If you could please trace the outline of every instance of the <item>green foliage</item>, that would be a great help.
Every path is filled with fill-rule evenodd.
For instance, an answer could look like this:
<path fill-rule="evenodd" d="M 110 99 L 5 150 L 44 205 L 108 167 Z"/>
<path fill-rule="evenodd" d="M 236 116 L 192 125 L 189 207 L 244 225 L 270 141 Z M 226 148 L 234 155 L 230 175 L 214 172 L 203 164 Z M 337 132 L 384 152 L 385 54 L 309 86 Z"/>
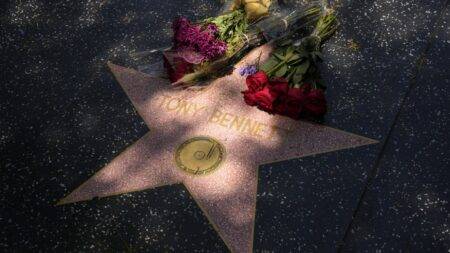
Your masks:
<path fill-rule="evenodd" d="M 316 25 L 315 32 L 314 30 L 313 35 L 318 36 L 321 40 L 322 42 L 326 40 L 335 33 L 338 27 L 337 17 L 336 16 L 333 10 L 327 10 L 327 13 L 326 13 L 320 17 Z"/>
<path fill-rule="evenodd" d="M 291 86 L 301 85 L 301 83 L 318 75 L 316 64 L 322 60 L 321 53 L 317 51 L 310 51 L 301 45 L 299 46 L 295 46 L 291 43 L 286 43 L 284 40 L 281 45 L 279 45 L 268 60 L 261 66 L 261 70 L 265 71 L 269 76 L 276 77 L 282 77 L 287 78 Z"/>
<path fill-rule="evenodd" d="M 287 79 L 291 87 L 300 86 L 304 83 L 307 82 L 318 88 L 326 88 L 320 81 L 320 74 L 317 65 L 323 60 L 323 56 L 320 50 L 321 44 L 335 32 L 337 28 L 337 24 L 336 17 L 332 11 L 321 16 L 317 22 L 316 27 L 312 35 L 302 39 L 298 45 L 289 39 L 283 40 L 278 42 L 275 50 L 266 62 L 261 66 L 261 70 L 265 71 L 270 77 L 282 77 Z"/>
<path fill-rule="evenodd" d="M 203 24 L 211 23 L 215 24 L 219 29 L 219 34 L 218 38 L 223 41 L 227 43 L 228 47 L 227 51 L 227 55 L 233 55 L 237 49 L 241 47 L 244 41 L 244 35 L 248 27 L 248 23 L 244 9 L 239 9 L 217 17 L 206 19 L 201 23 L 205 23 Z"/>

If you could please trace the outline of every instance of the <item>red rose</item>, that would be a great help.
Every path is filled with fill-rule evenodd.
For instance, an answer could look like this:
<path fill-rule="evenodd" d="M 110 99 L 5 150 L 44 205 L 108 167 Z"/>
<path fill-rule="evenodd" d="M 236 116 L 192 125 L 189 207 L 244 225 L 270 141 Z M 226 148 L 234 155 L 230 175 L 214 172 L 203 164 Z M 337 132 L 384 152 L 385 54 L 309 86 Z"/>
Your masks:
<path fill-rule="evenodd" d="M 251 106 L 256 106 L 261 110 L 271 113 L 275 113 L 293 118 L 294 119 L 298 119 L 302 116 L 309 117 L 319 117 L 324 115 L 327 111 L 326 100 L 322 89 L 315 89 L 309 84 L 305 84 L 298 88 L 289 88 L 288 80 L 281 78 L 277 78 L 269 81 L 267 75 L 261 71 L 253 75 L 248 76 L 247 79 L 248 90 L 243 91 L 245 103 Z"/>
<path fill-rule="evenodd" d="M 305 100 L 305 97 L 304 90 L 300 88 L 290 88 L 284 102 L 285 104 L 285 111 L 284 113 L 285 115 L 294 119 L 299 119 L 303 108 L 303 104 Z"/>
<path fill-rule="evenodd" d="M 175 82 L 182 78 L 184 75 L 193 71 L 193 64 L 186 62 L 183 58 L 179 57 L 172 57 L 170 56 L 165 54 L 164 57 L 164 67 L 166 68 L 169 78 L 171 82 Z"/>
<path fill-rule="evenodd" d="M 271 80 L 269 84 L 271 85 L 269 87 L 271 91 L 277 95 L 277 97 L 284 97 L 287 93 L 289 89 L 289 85 L 287 80 L 283 78 L 279 78 L 277 79 Z"/>
<path fill-rule="evenodd" d="M 269 80 L 265 72 L 263 71 L 258 71 L 258 72 L 252 75 L 247 76 L 246 81 L 246 83 L 250 92 L 256 92 L 261 90 L 268 84 Z"/>
<path fill-rule="evenodd" d="M 273 105 L 273 112 L 280 115 L 286 115 L 287 105 L 285 101 L 281 99 L 278 99 Z"/>
<path fill-rule="evenodd" d="M 258 104 L 256 103 L 254 93 L 249 91 L 249 90 L 241 92 L 244 94 L 244 100 L 247 105 L 254 106 Z"/>
<path fill-rule="evenodd" d="M 324 115 L 327 111 L 327 109 L 326 100 L 322 89 L 313 89 L 307 95 L 304 102 L 303 101 L 304 112 L 307 116 L 320 117 Z"/>
<path fill-rule="evenodd" d="M 269 87 L 264 87 L 263 89 L 257 92 L 253 95 L 257 105 L 259 109 L 267 112 L 272 113 L 273 111 L 273 104 L 275 100 L 278 96 L 270 90 Z"/>
<path fill-rule="evenodd" d="M 283 115 L 286 109 L 285 99 L 289 89 L 289 85 L 287 80 L 283 78 L 277 78 L 270 81 L 270 85 L 269 87 L 271 91 L 275 96 L 276 94 L 276 99 L 273 104 L 273 109 L 274 113 L 281 114 Z"/>
<path fill-rule="evenodd" d="M 302 94 L 307 95 L 312 89 L 312 85 L 308 83 L 305 83 L 299 88 L 302 93 Z"/>
<path fill-rule="evenodd" d="M 326 104 L 326 100 L 322 89 L 313 89 L 310 84 L 305 84 L 298 88 L 289 88 L 286 95 L 282 96 L 274 106 L 274 110 L 276 113 L 290 117 L 294 119 L 298 119 L 303 116 L 306 117 L 321 117 L 326 113 L 327 109 Z"/>

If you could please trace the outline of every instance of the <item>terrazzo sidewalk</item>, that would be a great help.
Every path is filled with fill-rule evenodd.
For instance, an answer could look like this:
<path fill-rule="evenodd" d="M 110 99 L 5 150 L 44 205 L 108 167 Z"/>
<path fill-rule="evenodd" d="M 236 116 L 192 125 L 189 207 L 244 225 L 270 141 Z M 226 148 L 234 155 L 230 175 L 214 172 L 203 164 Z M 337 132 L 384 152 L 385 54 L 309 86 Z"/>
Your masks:
<path fill-rule="evenodd" d="M 228 252 L 227 247 L 184 186 L 176 185 L 63 206 L 54 207 L 56 202 L 93 175 L 149 131 L 128 98 L 107 68 L 107 61 L 133 67 L 134 62 L 124 56 L 133 51 L 165 46 L 169 42 L 170 20 L 181 14 L 196 20 L 217 13 L 220 1 L 195 0 L 151 1 L 88 0 L 78 1 L 59 0 L 53 1 L 29 0 L 25 1 L 4 1 L 0 3 L 0 64 L 2 70 L 0 100 L 0 167 L 2 191 L 0 195 L 0 251 L 89 252 Z M 450 66 L 449 1 L 391 0 L 365 1 L 345 0 L 336 2 L 342 25 L 338 34 L 325 45 L 324 52 L 326 61 L 322 67 L 331 109 L 322 124 L 380 141 L 376 145 L 307 157 L 261 166 L 258 178 L 254 240 L 254 252 L 447 252 L 450 248 L 449 217 L 449 154 L 448 135 Z"/>

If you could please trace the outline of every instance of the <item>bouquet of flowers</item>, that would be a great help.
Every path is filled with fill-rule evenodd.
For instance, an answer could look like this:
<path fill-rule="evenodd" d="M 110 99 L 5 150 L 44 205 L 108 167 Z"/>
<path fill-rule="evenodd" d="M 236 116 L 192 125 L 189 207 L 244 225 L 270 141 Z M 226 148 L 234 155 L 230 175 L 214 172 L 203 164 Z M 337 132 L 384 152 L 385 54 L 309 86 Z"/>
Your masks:
<path fill-rule="evenodd" d="M 327 110 L 327 105 L 324 93 L 325 87 L 321 81 L 317 63 L 322 62 L 321 46 L 337 29 L 337 22 L 335 13 L 317 3 L 285 13 L 270 13 L 269 8 L 272 4 L 272 0 L 235 0 L 227 5 L 226 11 L 219 16 L 205 19 L 198 22 L 192 22 L 182 17 L 175 20 L 172 27 L 174 34 L 172 47 L 158 51 L 162 52 L 164 60 L 164 66 L 172 85 L 183 88 L 200 84 L 204 81 L 229 74 L 237 63 L 252 49 L 266 43 L 270 43 L 274 49 L 267 61 L 262 64 L 247 66 L 240 70 L 241 75 L 245 75 L 248 89 L 243 92 L 245 102 L 269 113 L 287 116 L 295 119 L 323 117 Z M 310 28 L 312 32 L 306 37 L 304 32 Z"/>
<path fill-rule="evenodd" d="M 270 41 L 278 40 L 295 33 L 299 30 L 318 18 L 321 8 L 317 5 L 293 11 L 287 15 L 274 15 L 264 18 L 268 13 L 269 0 L 251 1 L 235 1 L 235 6 L 245 6 L 242 8 L 238 8 L 215 18 L 209 18 L 197 23 L 193 23 L 184 18 L 177 19 L 173 24 L 174 35 L 172 48 L 164 52 L 164 64 L 173 85 L 185 87 L 197 84 L 205 79 L 220 77 L 230 72 L 235 64 L 252 49 Z M 258 3 L 263 10 L 257 8 L 251 9 L 252 4 Z M 247 5 L 236 5 L 237 2 L 241 3 L 247 3 Z"/>
<path fill-rule="evenodd" d="M 244 67 L 240 70 L 240 74 L 247 76 L 246 81 L 248 89 L 243 92 L 245 102 L 251 106 L 256 106 L 260 109 L 270 113 L 284 115 L 295 119 L 304 118 L 314 118 L 321 117 L 327 112 L 326 100 L 324 94 L 325 87 L 320 80 L 320 74 L 317 65 L 323 58 L 320 50 L 322 43 L 332 35 L 337 30 L 337 24 L 336 17 L 333 11 L 328 10 L 319 19 L 314 30 L 311 35 L 296 41 L 288 39 L 278 43 L 274 51 L 266 62 L 260 66 L 258 71 L 258 67 L 253 65 Z"/>

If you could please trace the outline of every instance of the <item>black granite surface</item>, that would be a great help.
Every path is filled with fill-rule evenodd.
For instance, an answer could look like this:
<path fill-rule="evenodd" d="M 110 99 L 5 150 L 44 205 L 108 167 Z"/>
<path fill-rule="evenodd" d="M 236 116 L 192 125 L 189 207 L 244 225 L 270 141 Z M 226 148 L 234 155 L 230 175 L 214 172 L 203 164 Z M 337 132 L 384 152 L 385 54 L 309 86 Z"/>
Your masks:
<path fill-rule="evenodd" d="M 168 1 L 162 4 L 158 1 L 56 1 L 49 3 L 42 1 L 19 1 L 7 3 L 2 14 L 2 69 L 6 76 L 2 76 L 1 111 L 1 122 L 0 163 L 2 174 L 2 204 L 0 249 L 7 251 L 92 251 L 124 251 L 130 247 L 136 251 L 185 251 L 189 249 L 202 249 L 214 251 L 226 251 L 224 244 L 185 189 L 179 186 L 130 194 L 69 206 L 55 207 L 56 202 L 87 179 L 149 130 L 136 113 L 131 103 L 106 67 L 106 61 L 124 62 L 131 51 L 163 46 L 171 39 L 167 36 L 173 17 L 185 14 L 195 20 L 219 9 L 218 2 L 182 1 Z"/>
<path fill-rule="evenodd" d="M 0 216 L 0 251 L 151 252 L 227 252 L 226 247 L 193 200 L 182 186 L 172 186 L 55 208 L 56 201 L 75 188 L 148 131 L 124 93 L 106 68 L 106 60 L 127 65 L 134 63 L 126 57 L 130 52 L 168 45 L 170 22 L 176 15 L 186 15 L 194 19 L 214 14 L 220 7 L 219 1 L 196 0 L 146 1 L 93 0 L 73 1 L 22 0 L 0 2 L 1 91 L 0 96 L 0 171 L 1 175 Z M 263 166 L 260 170 L 254 247 L 256 252 L 333 252 L 339 249 L 346 252 L 425 252 L 446 252 L 450 247 L 448 188 L 448 162 L 449 50 L 448 11 L 442 16 L 448 1 L 391 0 L 363 1 L 335 1 L 342 23 L 340 31 L 324 48 L 326 62 L 322 68 L 327 85 L 327 97 L 332 107 L 323 124 L 379 140 L 379 145 L 341 151 Z M 423 65 L 419 65 L 423 53 L 426 60 Z M 368 179 L 370 183 L 362 200 Z"/>
<path fill-rule="evenodd" d="M 413 81 L 417 66 L 416 62 L 427 47 L 431 35 L 446 1 L 341 1 L 338 5 L 342 25 L 339 33 L 325 47 L 326 62 L 323 69 L 324 77 L 328 86 L 327 95 L 331 105 L 331 111 L 326 117 L 325 124 L 379 140 L 379 145 L 306 158 L 286 163 L 277 164 L 267 169 L 263 168 L 260 173 L 260 191 L 261 196 L 258 200 L 255 247 L 281 252 L 293 249 L 309 252 L 334 252 L 340 249 L 362 192 L 381 152 L 389 132 L 393 125 L 403 99 Z M 349 41 L 353 41 L 360 47 L 356 50 L 351 48 Z M 282 242 L 274 245 L 272 240 Z M 446 143 L 446 138 L 438 141 Z"/>
<path fill-rule="evenodd" d="M 376 178 L 366 194 L 356 218 L 352 227 L 343 252 L 370 252 L 375 249 L 381 252 L 446 252 L 450 249 L 449 188 L 450 177 L 449 168 L 450 147 L 448 141 L 450 137 L 448 129 L 450 97 L 450 74 L 449 70 L 450 62 L 450 10 L 448 6 L 443 13 L 443 17 L 435 27 L 433 37 L 424 57 L 420 62 L 420 71 L 413 81 L 414 85 L 404 105 L 401 109 L 398 120 L 381 158 Z"/>

